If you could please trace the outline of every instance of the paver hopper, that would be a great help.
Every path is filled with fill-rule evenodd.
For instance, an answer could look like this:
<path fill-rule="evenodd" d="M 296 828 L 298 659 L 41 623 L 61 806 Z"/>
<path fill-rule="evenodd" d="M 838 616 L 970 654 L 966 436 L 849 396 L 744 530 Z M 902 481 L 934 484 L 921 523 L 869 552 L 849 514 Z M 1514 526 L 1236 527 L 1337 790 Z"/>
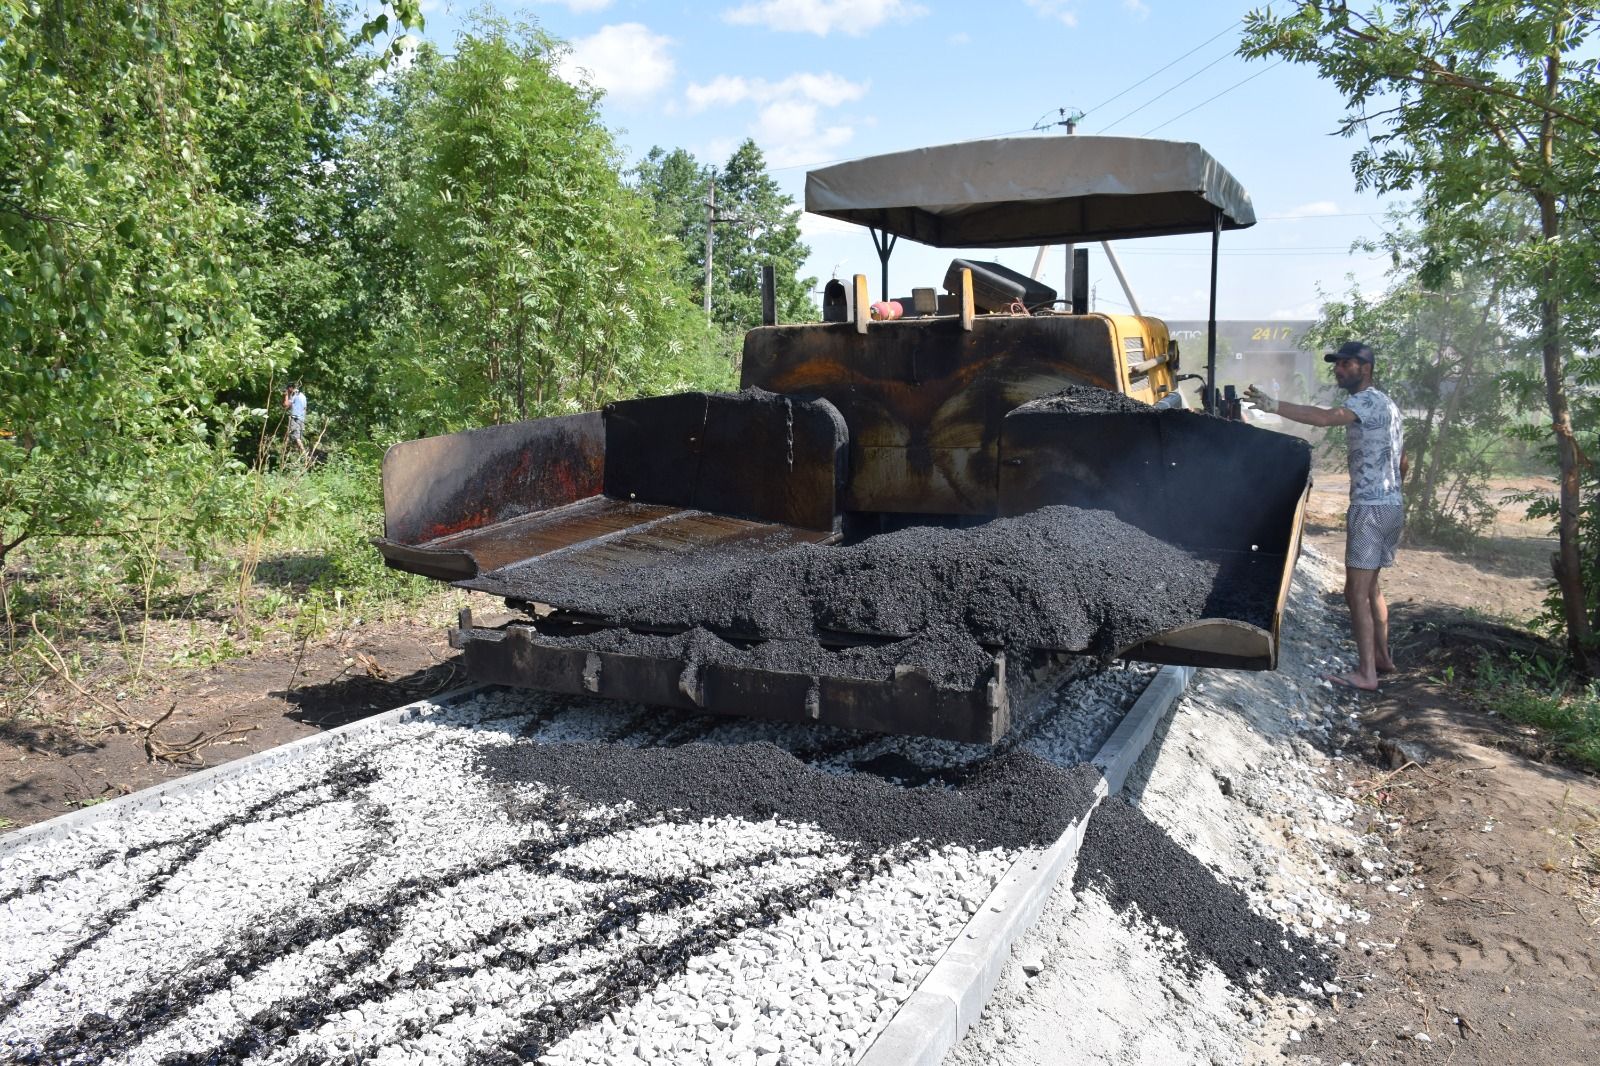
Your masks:
<path fill-rule="evenodd" d="M 959 271 L 946 311 L 872 322 L 861 276 L 845 321 L 759 327 L 746 335 L 739 394 L 690 393 L 617 402 L 597 412 L 486 428 L 395 445 L 383 462 L 386 535 L 375 542 L 389 565 L 504 597 L 522 616 L 500 627 L 476 626 L 467 612 L 452 635 L 474 676 L 487 681 L 675 707 L 990 742 L 1006 733 L 1019 680 L 1090 650 L 1141 660 L 1264 670 L 1276 666 L 1280 623 L 1310 481 L 1310 453 L 1303 441 L 1183 408 L 1176 390 L 1180 354 L 1159 319 L 1034 308 L 984 314 L 975 306 L 970 272 Z M 660 599 L 706 575 L 757 565 L 799 545 L 859 545 L 906 525 L 969 527 L 1055 505 L 1102 509 L 1184 554 L 1216 565 L 1216 588 L 1193 618 L 1120 647 L 989 647 L 990 664 L 971 683 L 945 684 L 915 664 L 878 661 L 877 673 L 832 662 L 831 649 L 893 648 L 918 634 L 816 618 L 803 655 L 772 655 L 774 637 L 720 617 L 686 618 L 660 610 Z M 1091 137 L 976 142 L 845 163 L 808 176 L 807 209 L 870 225 L 884 254 L 898 235 L 938 246 L 991 247 L 1236 228 L 1254 223 L 1247 195 L 1226 172 L 1194 144 Z M 698 622 L 733 654 L 701 657 L 681 634 Z M 1138 559 L 1157 588 L 1164 561 Z M 657 642 L 616 640 L 623 632 L 661 637 Z"/>

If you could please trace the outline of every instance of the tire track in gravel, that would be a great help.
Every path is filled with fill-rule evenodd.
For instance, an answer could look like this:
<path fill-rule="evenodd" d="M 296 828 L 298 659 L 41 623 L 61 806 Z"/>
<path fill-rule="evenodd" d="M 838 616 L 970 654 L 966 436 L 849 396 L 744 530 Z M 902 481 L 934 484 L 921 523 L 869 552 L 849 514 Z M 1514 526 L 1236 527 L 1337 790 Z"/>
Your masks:
<path fill-rule="evenodd" d="M 686 969 L 689 961 L 754 928 L 764 928 L 844 889 L 853 887 L 890 862 L 886 856 L 858 848 L 843 871 L 821 875 L 800 886 L 790 886 L 762 894 L 750 906 L 727 912 L 658 946 L 642 945 L 633 954 L 600 971 L 590 992 L 542 1007 L 520 1032 L 501 1039 L 497 1051 L 480 1055 L 476 1060 L 486 1066 L 513 1066 L 538 1059 L 554 1044 L 619 1009 L 633 1005 L 643 994 Z"/>
<path fill-rule="evenodd" d="M 638 874 L 603 872 L 553 860 L 514 863 L 532 874 L 600 885 L 632 884 L 634 890 L 601 895 L 599 911 L 588 907 L 569 918 L 597 914 L 596 924 L 582 935 L 524 952 L 508 942 L 518 934 L 563 917 L 541 910 L 488 929 L 452 952 L 452 959 L 463 959 L 496 949 L 496 966 L 516 972 L 535 971 L 636 928 L 647 917 L 669 917 L 698 903 L 719 887 L 707 879 L 717 873 L 751 871 L 779 860 L 822 855 L 824 848 L 802 853 L 769 849 L 744 860 L 701 867 L 678 878 L 652 878 Z M 362 980 L 336 994 L 333 989 L 349 985 L 357 973 L 380 958 L 406 921 L 394 912 L 416 900 L 409 900 L 387 913 L 393 922 L 361 929 L 368 935 L 362 949 L 349 955 L 314 988 L 295 1000 L 278 1004 L 251 1017 L 233 1038 L 209 1047 L 163 1057 L 162 1066 L 224 1066 L 246 1062 L 257 1055 L 284 1048 L 293 1038 L 317 1029 L 337 1015 L 372 1001 L 376 997 L 428 990 L 448 980 L 477 973 L 482 965 L 424 960 L 402 974 Z M 722 917 L 739 928 L 767 924 L 784 915 L 770 912 L 770 899 Z M 473 1007 L 469 1004 L 456 1011 L 413 1022 L 392 1043 L 402 1042 L 447 1023 Z M 618 833 L 664 823 L 655 816 L 607 819 L 608 833 Z M 146 1017 L 143 1029 L 147 1036 L 173 1019 L 158 1012 L 175 1000 L 170 992 L 152 997 L 158 1013 Z M 128 1030 L 111 1023 L 95 1046 L 74 1048 L 73 1055 L 104 1049 L 112 1039 L 126 1044 Z M 599 987 L 612 980 L 613 971 L 635 968 L 626 958 L 615 966 L 589 971 Z M 586 840 L 567 838 L 553 843 L 556 850 L 577 846 Z M 688 958 L 656 978 L 656 984 L 682 969 Z M 619 998 L 612 992 L 606 1000 L 615 1004 Z M 637 949 L 649 955 L 649 945 Z M 586 835 L 591 840 L 607 834 Z"/>
<path fill-rule="evenodd" d="M 820 848 L 802 852 L 771 849 L 739 862 L 718 864 L 661 884 L 645 898 L 609 898 L 599 922 L 582 935 L 526 952 L 503 944 L 502 940 L 533 925 L 529 920 L 507 923 L 493 944 L 502 950 L 495 962 L 516 972 L 528 972 L 602 945 L 604 941 L 635 931 L 646 917 L 670 917 L 702 901 L 718 887 L 706 880 L 715 873 L 748 872 L 784 860 L 821 857 L 828 849 Z M 687 967 L 688 955 L 629 988 L 630 997 L 618 994 L 619 972 L 628 968 L 627 962 L 575 970 L 568 976 L 591 979 L 607 1006 L 599 1017 L 635 1001 Z M 799 905 L 774 912 L 766 901 L 736 911 L 722 913 L 714 924 L 729 923 L 739 931 L 768 925 L 795 911 Z M 469 1006 L 407 1026 L 406 1031 L 374 1050 L 391 1047 L 449 1023 L 473 1008 Z M 430 987 L 447 978 L 474 974 L 476 967 L 445 967 L 423 987 Z M 506 1039 L 515 1044 L 528 1039 L 524 1033 Z M 572 1012 L 583 1013 L 588 1009 L 580 1003 L 571 1007 Z M 634 950 L 649 952 L 650 945 L 642 945 Z M 548 1013 L 543 1006 L 535 1017 Z M 831 890 L 843 886 L 843 877 Z M 475 946 L 462 954 L 482 949 Z M 716 947 L 722 940 L 706 945 Z"/>
<path fill-rule="evenodd" d="M 298 787 L 262 800 L 201 830 L 197 836 L 178 844 L 179 853 L 149 876 L 143 888 L 136 896 L 89 923 L 87 935 L 73 943 L 46 967 L 24 981 L 0 999 L 0 1022 L 9 1019 L 29 996 L 78 957 L 113 932 L 144 905 L 158 897 L 168 882 L 183 872 L 230 829 L 248 823 L 261 824 L 294 816 L 327 804 L 344 800 L 357 790 L 373 783 L 380 775 L 368 757 L 356 765 L 336 772 L 306 787 Z M 325 796 L 317 796 L 256 822 L 261 814 L 285 799 L 323 790 L 330 792 Z"/>

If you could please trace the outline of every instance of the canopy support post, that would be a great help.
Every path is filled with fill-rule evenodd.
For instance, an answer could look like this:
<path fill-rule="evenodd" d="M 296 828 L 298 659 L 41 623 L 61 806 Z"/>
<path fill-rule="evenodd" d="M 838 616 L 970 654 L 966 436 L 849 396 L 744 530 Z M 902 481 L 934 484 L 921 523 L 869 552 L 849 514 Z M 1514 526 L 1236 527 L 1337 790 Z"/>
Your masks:
<path fill-rule="evenodd" d="M 874 227 L 868 227 L 880 260 L 882 272 L 881 276 L 882 282 L 881 299 L 885 301 L 890 300 L 888 265 L 890 256 L 898 241 L 898 235 L 891 235 Z"/>
<path fill-rule="evenodd" d="M 1130 308 L 1134 316 L 1143 316 L 1140 306 L 1130 286 L 1112 246 L 1110 241 L 1101 241 L 1102 247 L 1120 285 Z"/>
<path fill-rule="evenodd" d="M 1207 375 L 1204 408 L 1209 414 L 1217 414 L 1219 407 L 1216 388 L 1217 315 L 1218 260 L 1223 214 L 1221 208 L 1214 208 L 1211 249 L 1210 289 L 1207 342 Z"/>

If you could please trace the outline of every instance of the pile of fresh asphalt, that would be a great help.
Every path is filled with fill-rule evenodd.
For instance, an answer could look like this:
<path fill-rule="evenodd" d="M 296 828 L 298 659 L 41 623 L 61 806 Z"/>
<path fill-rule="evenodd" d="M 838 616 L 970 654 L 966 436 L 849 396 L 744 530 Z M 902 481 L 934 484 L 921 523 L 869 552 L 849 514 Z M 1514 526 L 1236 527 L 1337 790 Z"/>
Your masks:
<path fill-rule="evenodd" d="M 841 546 L 740 540 L 718 549 L 675 550 L 665 545 L 624 552 L 608 566 L 573 567 L 558 553 L 522 561 L 486 574 L 477 585 L 524 604 L 548 604 L 571 616 L 642 633 L 691 634 L 682 645 L 647 646 L 627 635 L 575 638 L 577 644 L 596 650 L 657 652 L 714 663 L 868 679 L 892 677 L 895 665 L 913 665 L 944 686 L 969 689 L 991 666 L 984 649 L 1065 651 L 1105 658 L 1157 634 L 1207 617 L 1227 617 L 1270 626 L 1281 559 L 1221 559 L 1159 539 L 1105 509 L 1059 505 L 961 528 L 920 524 Z M 1018 409 L 1140 416 L 1156 419 L 1199 418 L 1195 413 L 1154 409 L 1117 393 L 1087 386 L 1070 386 Z M 834 654 L 829 648 L 874 641 L 891 647 Z M 921 645 L 892 645 L 917 637 Z M 697 628 L 722 638 L 707 641 Z"/>
<path fill-rule="evenodd" d="M 1148 535 L 1107 511 L 1057 506 L 967 529 L 912 527 L 844 547 L 798 545 L 724 567 L 674 557 L 621 572 L 608 582 L 592 572 L 572 573 L 557 559 L 537 558 L 496 573 L 502 590 L 514 598 L 549 604 L 623 625 L 671 630 L 701 627 L 762 640 L 803 640 L 838 633 L 904 638 L 938 628 L 962 630 L 978 645 L 1020 649 L 1053 649 L 1105 656 L 1155 634 L 1201 618 L 1216 586 L 1218 564 Z"/>
<path fill-rule="evenodd" d="M 1071 384 L 1052 394 L 1041 397 L 1019 406 L 1017 410 L 1023 412 L 1046 411 L 1089 414 L 1108 413 L 1145 414 L 1158 418 L 1159 412 L 1150 406 L 1133 399 L 1123 394 L 1087 385 Z"/>
<path fill-rule="evenodd" d="M 673 811 L 693 817 L 736 817 L 758 822 L 775 817 L 789 822 L 815 825 L 836 839 L 882 847 L 914 841 L 980 847 L 1022 848 L 1047 845 L 1092 806 L 1099 773 L 1091 766 L 1060 768 L 1027 751 L 1010 751 L 988 762 L 957 789 L 933 785 L 902 789 L 868 774 L 844 776 L 822 772 L 772 743 L 630 748 L 599 744 L 522 744 L 485 750 L 480 767 L 490 779 L 510 784 L 534 781 L 561 789 L 586 802 L 608 804 L 630 802 L 648 811 Z"/>
<path fill-rule="evenodd" d="M 1246 988 L 1256 984 L 1274 994 L 1302 995 L 1304 983 L 1318 989 L 1335 978 L 1331 962 L 1315 944 L 1251 909 L 1244 894 L 1222 880 L 1134 806 L 1116 796 L 1102 802 L 1091 817 L 1079 855 L 1074 889 L 1098 888 L 1115 910 L 1182 934 L 1174 946 L 1186 971 L 1197 976 L 1203 961 L 1209 961 L 1235 983 Z"/>

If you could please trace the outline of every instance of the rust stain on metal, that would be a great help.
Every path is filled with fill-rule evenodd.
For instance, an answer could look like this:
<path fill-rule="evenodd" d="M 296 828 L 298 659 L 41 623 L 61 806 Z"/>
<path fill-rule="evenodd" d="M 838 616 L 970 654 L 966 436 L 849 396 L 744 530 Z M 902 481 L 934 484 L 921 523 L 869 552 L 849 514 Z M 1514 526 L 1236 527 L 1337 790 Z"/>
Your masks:
<path fill-rule="evenodd" d="M 1005 414 L 1018 405 L 1078 382 L 1116 389 L 1119 353 L 1109 319 L 1099 318 L 1035 318 L 981 315 L 969 333 L 954 319 L 905 320 L 875 324 L 867 337 L 858 336 L 847 324 L 782 327 L 752 331 L 746 338 L 742 383 L 786 394 L 826 399 L 839 409 L 849 430 L 850 452 L 844 507 L 858 511 L 994 514 L 999 430 Z"/>

